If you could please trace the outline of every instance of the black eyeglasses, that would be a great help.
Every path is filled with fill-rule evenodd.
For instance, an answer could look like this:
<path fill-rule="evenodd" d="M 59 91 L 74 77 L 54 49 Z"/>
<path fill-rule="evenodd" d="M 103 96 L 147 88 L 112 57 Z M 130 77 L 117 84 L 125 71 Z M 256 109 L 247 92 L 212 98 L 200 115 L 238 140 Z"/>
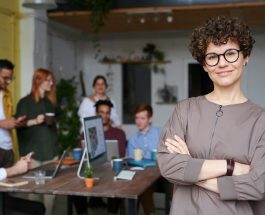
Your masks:
<path fill-rule="evenodd" d="M 222 54 L 210 53 L 206 54 L 205 59 L 205 63 L 209 66 L 215 66 L 219 63 L 220 57 L 221 56 L 223 56 L 226 61 L 230 63 L 233 63 L 237 61 L 239 57 L 239 52 L 242 50 L 232 49 L 228 49 Z"/>
<path fill-rule="evenodd" d="M 15 80 L 15 77 L 10 78 L 12 77 L 2 77 L 4 76 L 0 77 L 5 81 L 3 82 L 7 82 Z"/>
<path fill-rule="evenodd" d="M 15 79 L 15 77 L 2 77 L 5 82 L 10 81 L 16 80 Z"/>

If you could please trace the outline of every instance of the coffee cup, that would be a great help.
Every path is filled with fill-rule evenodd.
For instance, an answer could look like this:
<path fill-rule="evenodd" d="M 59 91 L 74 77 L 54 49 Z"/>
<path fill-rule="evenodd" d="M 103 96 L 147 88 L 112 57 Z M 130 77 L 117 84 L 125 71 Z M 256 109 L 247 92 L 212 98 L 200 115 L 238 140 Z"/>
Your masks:
<path fill-rule="evenodd" d="M 119 173 L 123 168 L 123 159 L 119 158 L 115 159 L 113 159 L 112 162 L 112 170 L 114 171 L 115 175 L 119 174 Z"/>
<path fill-rule="evenodd" d="M 157 149 L 153 149 L 151 152 L 151 159 L 155 161 L 156 159 L 157 161 Z"/>
<path fill-rule="evenodd" d="M 55 121 L 55 114 L 53 113 L 45 113 L 45 121 L 46 125 L 53 125 Z"/>
<path fill-rule="evenodd" d="M 134 160 L 137 161 L 141 161 L 143 158 L 143 150 L 140 148 L 135 148 L 134 151 Z"/>
<path fill-rule="evenodd" d="M 79 160 L 77 161 L 81 160 L 82 153 L 82 149 L 80 148 L 74 148 L 72 151 L 72 155 L 74 160 Z"/>

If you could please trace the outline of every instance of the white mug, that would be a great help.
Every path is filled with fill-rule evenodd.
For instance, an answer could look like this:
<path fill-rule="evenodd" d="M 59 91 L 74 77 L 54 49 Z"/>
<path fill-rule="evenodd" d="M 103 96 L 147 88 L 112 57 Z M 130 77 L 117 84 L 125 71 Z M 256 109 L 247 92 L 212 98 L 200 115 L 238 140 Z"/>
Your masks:
<path fill-rule="evenodd" d="M 143 150 L 140 148 L 135 148 L 134 151 L 134 160 L 137 161 L 141 161 L 143 158 Z"/>

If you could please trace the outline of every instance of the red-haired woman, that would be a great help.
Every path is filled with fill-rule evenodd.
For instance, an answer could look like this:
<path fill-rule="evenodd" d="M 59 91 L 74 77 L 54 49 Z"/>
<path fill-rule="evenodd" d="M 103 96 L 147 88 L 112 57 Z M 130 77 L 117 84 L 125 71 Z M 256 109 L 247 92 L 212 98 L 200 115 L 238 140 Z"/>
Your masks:
<path fill-rule="evenodd" d="M 20 100 L 17 106 L 17 110 L 16 115 L 17 117 L 25 115 L 27 116 L 27 120 L 23 126 L 17 129 L 18 138 L 20 154 L 26 154 L 32 151 L 34 152 L 32 162 L 32 166 L 40 165 L 44 162 L 52 159 L 58 154 L 57 133 L 55 118 L 57 106 L 56 103 L 56 87 L 54 75 L 51 71 L 44 69 L 40 68 L 35 71 L 32 81 L 32 86 L 30 94 Z M 44 196 L 44 202 L 46 209 L 46 214 L 53 214 L 54 196 L 48 195 Z M 49 122 L 45 119 L 45 114 L 48 114 L 53 115 L 53 120 Z M 39 199 L 39 196 L 32 196 L 29 198 Z"/>
<path fill-rule="evenodd" d="M 56 114 L 56 89 L 55 80 L 54 76 L 52 72 L 41 68 L 36 70 L 33 76 L 32 82 L 32 86 L 30 94 L 20 100 L 17 106 L 17 110 L 16 115 L 18 117 L 23 115 L 27 115 L 27 120 L 24 126 L 17 129 L 19 143 L 20 149 L 20 154 L 26 154 L 32 151 L 34 152 L 33 159 L 41 162 L 53 159 L 58 152 L 57 137 L 57 133 L 55 120 L 50 124 L 45 123 L 45 114 L 49 113 L 50 115 Z"/>

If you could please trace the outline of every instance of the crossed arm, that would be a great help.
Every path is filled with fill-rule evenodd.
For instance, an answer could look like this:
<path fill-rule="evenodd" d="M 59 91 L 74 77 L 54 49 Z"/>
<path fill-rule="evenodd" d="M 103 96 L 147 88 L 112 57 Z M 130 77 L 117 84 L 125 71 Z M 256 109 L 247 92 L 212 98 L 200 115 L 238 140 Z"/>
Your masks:
<path fill-rule="evenodd" d="M 206 189 L 214 192 L 219 193 L 217 182 L 218 177 L 226 175 L 227 167 L 227 165 L 226 160 L 205 160 L 203 163 L 202 167 L 198 176 L 198 180 L 197 185 Z M 165 145 L 170 153 L 174 153 L 190 155 L 190 153 L 186 143 L 179 137 L 176 135 L 174 135 L 174 139 L 166 139 Z M 249 165 L 243 164 L 236 162 L 235 161 L 235 166 L 234 168 L 233 175 L 241 175 L 249 173 L 250 167 Z"/>

